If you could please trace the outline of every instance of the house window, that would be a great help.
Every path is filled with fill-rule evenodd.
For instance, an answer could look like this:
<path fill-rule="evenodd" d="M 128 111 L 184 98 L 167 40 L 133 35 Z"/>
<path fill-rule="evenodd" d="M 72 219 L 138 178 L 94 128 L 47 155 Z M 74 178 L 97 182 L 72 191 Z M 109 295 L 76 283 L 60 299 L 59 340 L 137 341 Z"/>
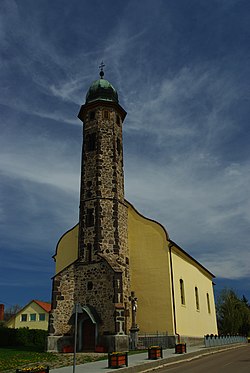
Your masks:
<path fill-rule="evenodd" d="M 87 209 L 86 224 L 87 227 L 90 227 L 94 225 L 94 209 Z"/>
<path fill-rule="evenodd" d="M 208 313 L 210 314 L 211 313 L 211 309 L 210 304 L 209 294 L 207 293 L 206 295 L 207 299 L 207 303 Z"/>
<path fill-rule="evenodd" d="M 39 316 L 39 321 L 45 321 L 45 313 L 40 313 Z"/>
<path fill-rule="evenodd" d="M 199 302 L 199 298 L 198 289 L 199 288 L 195 287 L 195 298 L 196 306 L 196 310 L 199 310 L 200 309 Z"/>
<path fill-rule="evenodd" d="M 96 147 L 96 135 L 95 133 L 91 133 L 86 136 L 86 151 L 94 151 Z"/>
<path fill-rule="evenodd" d="M 30 321 L 36 321 L 36 314 L 34 313 L 35 314 L 30 314 Z"/>
<path fill-rule="evenodd" d="M 21 314 L 21 322 L 26 322 L 27 320 L 27 314 Z"/>
<path fill-rule="evenodd" d="M 95 118 L 95 111 L 90 111 L 89 115 L 89 119 L 92 120 L 96 119 Z"/>
<path fill-rule="evenodd" d="M 180 288 L 181 304 L 184 305 L 185 305 L 185 299 L 184 286 L 184 282 L 181 278 L 180 281 Z"/>

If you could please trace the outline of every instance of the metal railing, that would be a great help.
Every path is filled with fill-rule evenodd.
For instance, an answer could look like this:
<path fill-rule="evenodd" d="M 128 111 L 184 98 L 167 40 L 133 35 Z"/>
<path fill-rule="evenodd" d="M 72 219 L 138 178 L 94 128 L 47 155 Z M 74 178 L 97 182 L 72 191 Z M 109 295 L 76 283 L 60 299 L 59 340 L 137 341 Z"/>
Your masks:
<path fill-rule="evenodd" d="M 204 341 L 205 347 L 212 347 L 225 345 L 229 344 L 242 343 L 247 343 L 247 337 L 239 336 L 226 336 L 218 335 L 220 336 L 214 335 L 208 335 L 204 337 Z"/>

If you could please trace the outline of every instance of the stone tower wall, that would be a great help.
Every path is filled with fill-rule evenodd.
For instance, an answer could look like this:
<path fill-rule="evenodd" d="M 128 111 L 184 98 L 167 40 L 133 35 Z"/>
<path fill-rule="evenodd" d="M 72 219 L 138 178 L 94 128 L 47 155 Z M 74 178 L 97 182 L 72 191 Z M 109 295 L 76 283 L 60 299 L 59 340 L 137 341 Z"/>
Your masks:
<path fill-rule="evenodd" d="M 91 265 L 99 261 L 101 256 L 113 270 L 113 274 L 115 279 L 113 285 L 114 299 L 106 298 L 106 308 L 112 307 L 120 321 L 124 319 L 124 327 L 127 332 L 130 326 L 129 313 L 129 294 L 130 290 L 128 240 L 128 226 L 127 207 L 124 201 L 123 147 L 122 134 L 122 117 L 119 109 L 112 103 L 98 103 L 84 105 L 84 114 L 80 118 L 84 122 L 83 135 L 82 168 L 80 202 L 79 258 L 80 262 Z"/>
<path fill-rule="evenodd" d="M 127 209 L 124 203 L 124 186 L 123 163 L 122 140 L 122 123 L 119 114 L 116 110 L 111 107 L 98 106 L 96 109 L 89 110 L 86 114 L 84 119 L 83 158 L 82 176 L 80 202 L 80 257 L 84 257 L 88 243 L 94 244 L 94 251 L 109 254 L 117 254 L 121 247 L 125 255 L 127 254 L 127 242 L 121 242 L 127 234 L 127 222 L 120 218 L 119 224 L 114 225 L 118 220 L 122 209 L 117 207 L 122 204 L 124 210 Z M 93 220 L 91 224 L 87 223 L 88 218 L 88 214 L 93 214 L 89 218 Z M 94 118 L 90 117 L 94 114 Z M 92 238 L 92 242 L 88 241 Z"/>

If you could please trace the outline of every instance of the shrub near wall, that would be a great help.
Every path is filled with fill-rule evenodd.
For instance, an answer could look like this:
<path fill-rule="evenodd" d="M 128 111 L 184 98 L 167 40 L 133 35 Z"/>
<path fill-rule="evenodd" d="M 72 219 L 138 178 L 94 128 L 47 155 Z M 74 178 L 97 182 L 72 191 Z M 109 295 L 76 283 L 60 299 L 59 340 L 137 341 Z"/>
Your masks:
<path fill-rule="evenodd" d="M 31 345 L 30 330 L 27 328 L 19 328 L 18 330 L 17 328 L 16 340 L 16 344 L 19 346 L 27 346 Z"/>
<path fill-rule="evenodd" d="M 17 329 L 8 328 L 1 326 L 0 329 L 0 347 L 15 346 L 16 344 L 16 339 Z"/>
<path fill-rule="evenodd" d="M 27 347 L 33 346 L 39 349 L 44 349 L 46 344 L 47 332 L 46 330 L 35 329 L 23 328 L 15 329 L 3 327 L 0 327 L 0 347 L 22 346 Z"/>
<path fill-rule="evenodd" d="M 47 340 L 48 332 L 45 330 L 34 329 L 30 331 L 32 332 L 32 337 L 33 343 L 34 345 L 43 349 L 45 349 L 45 348 L 47 344 Z"/>

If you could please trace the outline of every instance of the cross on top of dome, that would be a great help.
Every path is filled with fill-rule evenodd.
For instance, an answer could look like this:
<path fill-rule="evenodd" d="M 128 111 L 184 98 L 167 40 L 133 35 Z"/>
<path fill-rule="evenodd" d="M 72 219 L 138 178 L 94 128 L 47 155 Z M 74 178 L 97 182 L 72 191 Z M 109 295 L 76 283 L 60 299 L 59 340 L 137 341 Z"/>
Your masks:
<path fill-rule="evenodd" d="M 103 69 L 105 66 L 106 65 L 102 62 L 104 61 L 102 61 L 99 67 L 100 71 L 99 75 L 100 73 L 100 78 L 103 79 L 104 73 Z"/>

